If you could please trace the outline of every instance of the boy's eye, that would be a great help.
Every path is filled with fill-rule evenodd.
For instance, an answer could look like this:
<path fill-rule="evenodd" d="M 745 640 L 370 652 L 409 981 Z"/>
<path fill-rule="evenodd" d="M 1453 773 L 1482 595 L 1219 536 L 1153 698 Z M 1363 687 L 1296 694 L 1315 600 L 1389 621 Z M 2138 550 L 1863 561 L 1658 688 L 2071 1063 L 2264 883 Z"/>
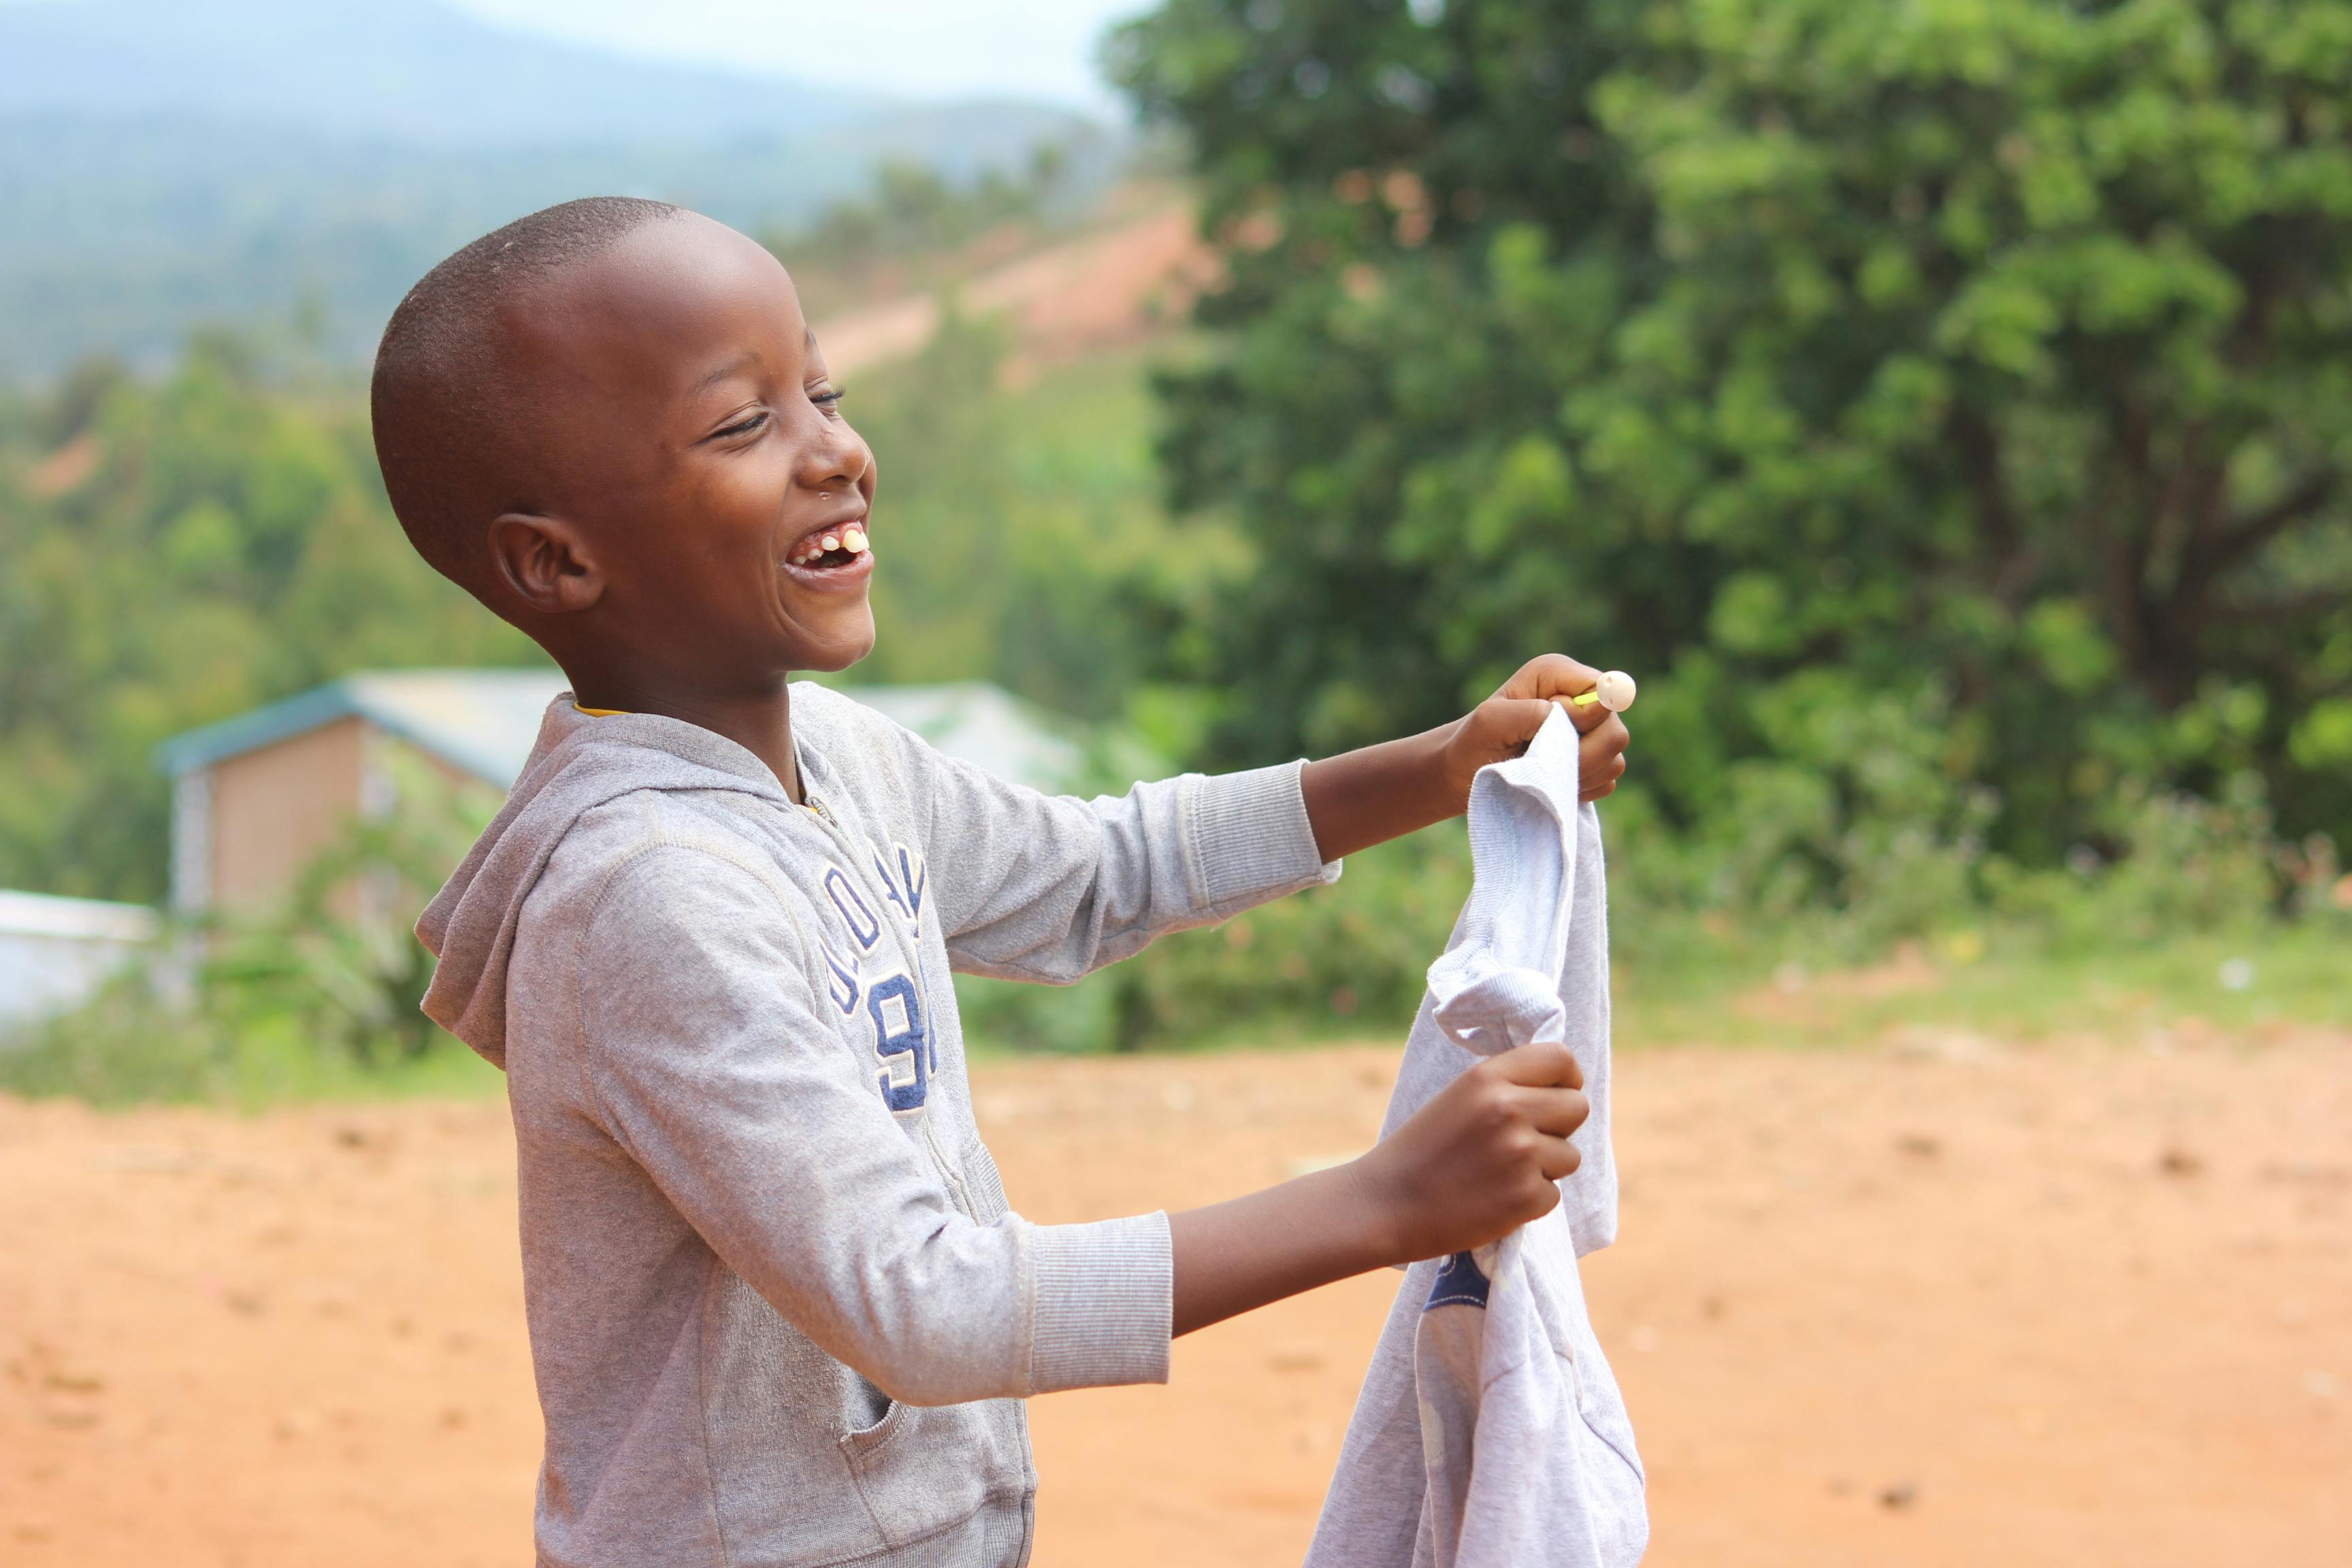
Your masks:
<path fill-rule="evenodd" d="M 763 410 L 751 412 L 740 420 L 718 430 L 713 433 L 714 437 L 724 437 L 748 433 L 761 427 L 766 422 L 769 415 Z"/>
<path fill-rule="evenodd" d="M 821 384 L 809 393 L 811 401 L 819 407 L 829 411 L 837 407 L 843 397 L 841 391 L 829 384 Z"/>

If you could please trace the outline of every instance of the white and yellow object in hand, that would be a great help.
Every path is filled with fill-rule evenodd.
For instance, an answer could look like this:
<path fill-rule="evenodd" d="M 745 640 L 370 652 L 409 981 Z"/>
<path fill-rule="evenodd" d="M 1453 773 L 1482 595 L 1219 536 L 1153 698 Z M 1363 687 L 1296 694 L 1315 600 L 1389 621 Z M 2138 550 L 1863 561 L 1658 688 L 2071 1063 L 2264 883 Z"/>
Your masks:
<path fill-rule="evenodd" d="M 1612 712 L 1622 713 L 1633 705 L 1637 693 L 1636 684 L 1633 677 L 1622 671 L 1612 670 L 1601 674 L 1592 690 L 1574 696 L 1569 700 L 1575 706 L 1587 706 L 1597 702 Z"/>

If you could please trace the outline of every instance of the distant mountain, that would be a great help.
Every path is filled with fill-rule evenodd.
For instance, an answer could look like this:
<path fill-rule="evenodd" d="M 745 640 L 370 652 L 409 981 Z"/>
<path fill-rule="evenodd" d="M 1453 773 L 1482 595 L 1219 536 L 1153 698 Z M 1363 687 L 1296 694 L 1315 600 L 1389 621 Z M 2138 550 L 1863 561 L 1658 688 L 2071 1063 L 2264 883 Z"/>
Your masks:
<path fill-rule="evenodd" d="M 882 160 L 920 163 L 958 180 L 1019 164 L 1044 142 L 1071 150 L 1077 179 L 1099 178 L 1118 156 L 1119 134 L 1064 110 L 1015 102 L 932 105 L 626 59 L 501 30 L 426 0 L 37 0 L 0 5 L 0 382 L 38 379 L 95 351 L 153 363 L 173 354 L 193 327 L 226 323 L 344 363 L 362 363 L 389 309 L 425 267 L 467 239 L 541 205 L 586 194 L 639 194 L 679 201 L 747 229 L 804 218 L 825 202 L 863 187 Z"/>
<path fill-rule="evenodd" d="M 176 111 L 455 147 L 719 140 L 742 135 L 788 135 L 876 119 L 908 106 L 885 98 L 762 77 L 633 60 L 499 27 L 428 0 L 23 0 L 0 6 L 0 114 L 58 112 L 109 117 Z"/>

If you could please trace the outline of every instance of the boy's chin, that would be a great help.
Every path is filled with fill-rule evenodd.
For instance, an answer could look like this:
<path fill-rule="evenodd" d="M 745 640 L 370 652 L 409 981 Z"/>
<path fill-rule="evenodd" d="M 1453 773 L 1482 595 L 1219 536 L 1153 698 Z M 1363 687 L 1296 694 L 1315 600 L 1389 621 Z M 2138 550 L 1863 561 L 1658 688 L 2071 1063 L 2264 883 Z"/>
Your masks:
<path fill-rule="evenodd" d="M 793 663 L 793 668 L 816 673 L 835 673 L 848 668 L 869 655 L 877 640 L 871 616 L 862 617 L 862 625 L 853 624 L 832 629 L 829 635 L 805 644 Z"/>

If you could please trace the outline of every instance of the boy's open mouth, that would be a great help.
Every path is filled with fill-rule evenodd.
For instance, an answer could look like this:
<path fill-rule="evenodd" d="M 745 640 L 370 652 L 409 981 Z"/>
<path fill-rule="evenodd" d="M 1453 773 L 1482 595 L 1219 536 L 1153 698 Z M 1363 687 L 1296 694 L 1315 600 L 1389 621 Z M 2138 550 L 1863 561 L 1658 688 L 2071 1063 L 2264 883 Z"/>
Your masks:
<path fill-rule="evenodd" d="M 855 522 L 815 530 L 794 544 L 787 555 L 788 564 L 814 572 L 852 566 L 866 556 L 869 542 L 862 524 Z"/>

